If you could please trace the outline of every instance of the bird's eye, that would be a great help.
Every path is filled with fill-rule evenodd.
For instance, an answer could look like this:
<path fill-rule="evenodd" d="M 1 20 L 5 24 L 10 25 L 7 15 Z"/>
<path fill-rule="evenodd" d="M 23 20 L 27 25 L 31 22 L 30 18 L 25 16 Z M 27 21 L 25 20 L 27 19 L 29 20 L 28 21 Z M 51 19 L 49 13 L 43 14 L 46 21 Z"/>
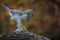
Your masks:
<path fill-rule="evenodd" d="M 26 14 L 25 12 L 24 14 Z"/>
<path fill-rule="evenodd" d="M 18 14 L 21 16 L 22 16 L 22 13 Z"/>

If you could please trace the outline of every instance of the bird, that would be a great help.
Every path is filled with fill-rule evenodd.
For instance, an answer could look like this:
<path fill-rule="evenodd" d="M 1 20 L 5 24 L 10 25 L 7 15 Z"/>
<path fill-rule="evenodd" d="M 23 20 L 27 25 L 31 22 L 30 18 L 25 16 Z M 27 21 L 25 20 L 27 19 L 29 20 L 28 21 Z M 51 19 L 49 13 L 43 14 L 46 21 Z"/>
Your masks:
<path fill-rule="evenodd" d="M 32 23 L 31 22 L 31 14 L 33 14 L 33 10 L 29 9 L 23 11 L 21 10 L 13 10 L 7 7 L 6 5 L 2 4 L 2 5 L 9 14 L 10 16 L 11 21 L 12 20 L 16 20 L 17 22 L 17 29 L 18 27 L 17 31 L 19 31 L 23 30 L 23 27 L 26 31 L 27 30 L 24 26 L 22 27 L 21 28 L 22 24 L 22 20 L 27 20 L 28 24 Z"/>

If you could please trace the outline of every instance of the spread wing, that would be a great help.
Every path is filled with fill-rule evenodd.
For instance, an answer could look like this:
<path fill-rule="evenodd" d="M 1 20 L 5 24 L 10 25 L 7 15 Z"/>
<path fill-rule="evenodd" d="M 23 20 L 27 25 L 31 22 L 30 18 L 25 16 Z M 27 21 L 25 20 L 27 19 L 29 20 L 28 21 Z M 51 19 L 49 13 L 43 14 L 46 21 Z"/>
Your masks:
<path fill-rule="evenodd" d="M 12 12 L 11 14 L 11 9 L 9 9 L 6 5 L 2 4 L 2 5 L 9 14 L 11 16 L 13 16 Z"/>

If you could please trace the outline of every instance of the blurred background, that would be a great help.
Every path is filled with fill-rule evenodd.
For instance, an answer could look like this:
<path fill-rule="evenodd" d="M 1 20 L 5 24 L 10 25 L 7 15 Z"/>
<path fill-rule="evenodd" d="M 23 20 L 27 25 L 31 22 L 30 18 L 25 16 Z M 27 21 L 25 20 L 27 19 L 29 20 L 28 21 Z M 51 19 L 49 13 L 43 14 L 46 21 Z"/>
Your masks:
<path fill-rule="evenodd" d="M 32 17 L 32 22 L 30 26 L 27 25 L 29 24 L 25 21 L 23 21 L 23 25 L 30 31 L 38 34 L 43 35 L 49 38 L 51 38 L 51 40 L 59 40 L 60 34 L 60 0 L 0 0 L 0 34 L 2 34 L 8 32 L 13 32 L 16 28 L 16 21 L 14 20 L 10 20 L 10 17 L 8 13 L 1 5 L 2 3 L 7 5 L 8 7 L 12 9 L 23 10 L 30 9 L 34 10 L 35 14 L 33 18 Z"/>

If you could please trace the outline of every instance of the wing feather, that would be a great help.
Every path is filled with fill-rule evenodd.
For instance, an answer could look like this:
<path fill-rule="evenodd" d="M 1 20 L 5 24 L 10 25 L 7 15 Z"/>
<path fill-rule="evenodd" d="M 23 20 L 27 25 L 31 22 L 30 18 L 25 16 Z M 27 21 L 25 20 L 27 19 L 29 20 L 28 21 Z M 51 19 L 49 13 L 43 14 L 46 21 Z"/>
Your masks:
<path fill-rule="evenodd" d="M 14 15 L 11 13 L 11 9 L 6 6 L 7 5 L 2 4 L 2 5 L 9 14 L 10 16 Z"/>

